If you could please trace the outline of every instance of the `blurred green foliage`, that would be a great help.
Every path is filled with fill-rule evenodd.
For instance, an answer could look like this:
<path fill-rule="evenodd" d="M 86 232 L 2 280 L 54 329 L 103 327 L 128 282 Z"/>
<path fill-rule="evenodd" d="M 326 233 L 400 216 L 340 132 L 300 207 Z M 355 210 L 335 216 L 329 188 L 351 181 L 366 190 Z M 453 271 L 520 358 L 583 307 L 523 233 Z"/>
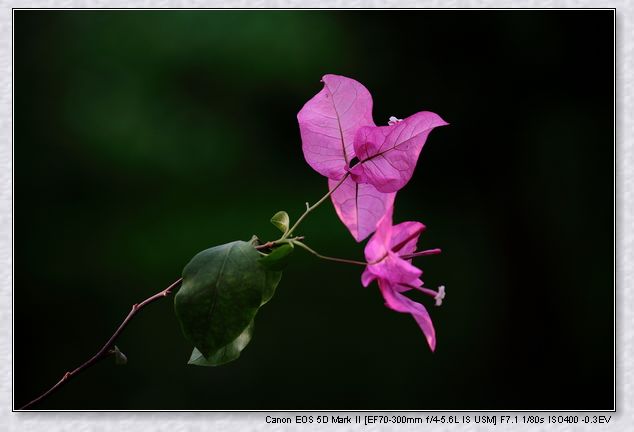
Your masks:
<path fill-rule="evenodd" d="M 215 369 L 186 365 L 192 348 L 181 335 L 170 300 L 155 303 L 138 315 L 116 344 L 129 359 L 124 368 L 105 360 L 38 406 L 47 409 L 606 409 L 613 404 L 613 104 L 612 11 L 23 11 L 15 11 L 14 152 L 15 267 L 14 274 L 14 386 L 16 407 L 31 399 L 99 349 L 131 306 L 173 282 L 193 255 L 209 247 L 257 235 L 264 240 L 278 238 L 269 218 L 278 210 L 287 210 L 293 220 L 326 191 L 326 181 L 304 163 L 295 114 L 321 87 L 318 79 L 327 72 L 355 77 L 373 93 L 377 124 L 422 110 L 436 111 L 452 125 L 431 133 L 413 179 L 397 197 L 395 221 L 419 220 L 428 225 L 419 246 L 443 248 L 443 255 L 419 259 L 427 286 L 447 285 L 448 296 L 440 309 L 424 298 L 438 331 L 438 351 L 432 355 L 412 318 L 386 309 L 376 286 L 361 288 L 359 268 L 320 261 L 298 249 L 272 300 L 257 315 L 253 340 L 236 362 Z M 356 259 L 362 257 L 362 245 L 357 245 L 328 205 L 308 217 L 300 232 L 319 253 Z"/>

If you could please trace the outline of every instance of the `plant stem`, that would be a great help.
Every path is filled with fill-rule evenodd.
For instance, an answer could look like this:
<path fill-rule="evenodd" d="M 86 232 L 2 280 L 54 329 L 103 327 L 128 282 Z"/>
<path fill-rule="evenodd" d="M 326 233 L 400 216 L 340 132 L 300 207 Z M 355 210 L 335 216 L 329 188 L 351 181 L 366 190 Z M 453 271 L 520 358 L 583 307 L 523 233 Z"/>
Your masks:
<path fill-rule="evenodd" d="M 280 240 L 283 240 L 290 236 L 308 214 L 324 202 L 333 192 L 339 188 L 348 177 L 351 173 L 347 172 L 338 183 L 325 195 L 318 201 L 313 205 L 309 206 L 307 202 L 307 208 L 306 210 L 289 230 L 282 236 Z"/>
<path fill-rule="evenodd" d="M 331 257 L 322 255 L 318 253 L 303 243 L 298 241 L 293 241 L 293 244 L 301 247 L 317 257 L 322 259 L 327 260 L 344 263 L 351 264 L 366 266 L 369 263 L 359 261 L 340 258 Z"/>
<path fill-rule="evenodd" d="M 383 260 L 387 255 L 377 260 L 370 262 L 352 260 L 340 258 L 333 257 L 322 255 L 317 252 L 302 242 L 294 239 L 290 242 L 304 249 L 319 258 L 326 260 L 363 266 L 376 264 Z M 401 256 L 402 259 L 410 259 L 415 257 L 431 255 L 437 254 L 441 253 L 441 249 L 432 249 Z M 297 237 L 297 239 L 304 239 L 301 237 Z"/>
<path fill-rule="evenodd" d="M 298 237 L 293 237 L 289 239 L 279 239 L 275 241 L 269 241 L 263 244 L 254 247 L 255 249 L 259 251 L 265 249 L 271 249 L 276 246 L 287 243 L 290 243 L 296 241 L 300 241 L 304 239 L 304 237 L 302 236 L 296 236 Z"/>
<path fill-rule="evenodd" d="M 33 405 L 39 402 L 47 397 L 68 381 L 69 379 L 95 364 L 102 359 L 112 354 L 110 350 L 116 340 L 124 329 L 139 310 L 158 299 L 168 296 L 173 288 L 183 281 L 181 277 L 165 289 L 159 292 L 139 303 L 133 305 L 131 310 L 124 320 L 102 348 L 92 357 L 74 370 L 65 373 L 63 377 L 53 386 L 41 395 L 30 402 L 21 407 L 20 410 L 24 410 L 28 409 Z"/>

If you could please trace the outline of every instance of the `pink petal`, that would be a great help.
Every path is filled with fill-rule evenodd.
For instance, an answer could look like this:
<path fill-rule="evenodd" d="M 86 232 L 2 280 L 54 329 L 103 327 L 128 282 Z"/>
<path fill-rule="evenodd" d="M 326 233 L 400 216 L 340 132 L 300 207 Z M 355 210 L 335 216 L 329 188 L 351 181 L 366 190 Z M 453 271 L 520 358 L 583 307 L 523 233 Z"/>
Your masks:
<path fill-rule="evenodd" d="M 372 98 L 367 89 L 360 83 L 352 79 L 336 75 L 325 75 L 322 79 L 324 87 L 321 91 L 306 103 L 297 115 L 302 141 L 302 146 L 305 158 L 309 165 L 319 173 L 331 179 L 340 179 L 345 173 L 351 159 L 355 157 L 354 147 L 354 137 L 359 128 L 365 126 L 374 126 L 372 115 Z"/>
<path fill-rule="evenodd" d="M 375 233 L 368 242 L 364 250 L 364 254 L 368 262 L 372 262 L 380 260 L 386 257 L 391 239 L 392 233 L 392 227 L 393 205 L 391 205 L 377 224 Z"/>
<path fill-rule="evenodd" d="M 360 183 L 368 183 L 374 185 L 376 189 L 382 192 L 395 192 L 402 188 L 412 176 L 420 153 L 429 133 L 436 127 L 448 124 L 436 114 L 431 112 L 419 112 L 391 126 L 371 127 L 360 128 L 355 137 L 354 144 L 355 152 L 361 163 L 355 166 L 351 171 L 354 180 Z"/>
<path fill-rule="evenodd" d="M 384 216 L 388 209 L 392 207 L 396 193 L 383 193 L 376 190 L 372 185 L 366 184 L 358 184 L 348 177 L 331 196 L 332 201 L 338 216 L 358 243 L 363 240 L 375 231 L 378 221 Z M 328 183 L 329 189 L 334 188 L 338 182 L 329 178 Z"/>
<path fill-rule="evenodd" d="M 399 293 L 392 284 L 379 279 L 379 286 L 387 307 L 398 312 L 411 314 L 423 332 L 431 350 L 434 351 L 436 343 L 435 329 L 428 313 L 424 306 Z"/>
<path fill-rule="evenodd" d="M 420 222 L 407 221 L 394 226 L 393 225 L 390 246 L 389 248 L 400 255 L 405 255 L 414 253 L 416 251 L 417 243 L 420 234 L 426 227 Z"/>
<path fill-rule="evenodd" d="M 415 248 L 417 239 L 424 226 L 417 222 L 406 222 L 392 227 L 393 205 L 390 205 L 379 222 L 375 233 L 368 242 L 364 251 L 365 258 L 369 264 L 366 268 L 366 274 L 365 279 L 368 284 L 375 278 L 386 280 L 391 282 L 416 286 L 422 286 L 422 281 L 418 278 L 423 274 L 421 270 L 411 264 L 411 260 L 404 260 L 399 256 L 404 247 L 407 252 L 411 247 Z M 395 245 L 401 249 L 397 252 L 391 251 Z M 364 278 L 361 280 L 365 285 Z"/>
<path fill-rule="evenodd" d="M 376 279 L 376 276 L 366 267 L 363 272 L 361 278 L 362 285 L 367 288 L 371 282 Z"/>
<path fill-rule="evenodd" d="M 375 264 L 370 264 L 365 269 L 376 278 L 382 280 L 400 284 L 409 285 L 417 287 L 423 284 L 420 278 L 423 272 L 408 261 L 401 258 L 393 252 L 388 252 L 387 257 Z"/>

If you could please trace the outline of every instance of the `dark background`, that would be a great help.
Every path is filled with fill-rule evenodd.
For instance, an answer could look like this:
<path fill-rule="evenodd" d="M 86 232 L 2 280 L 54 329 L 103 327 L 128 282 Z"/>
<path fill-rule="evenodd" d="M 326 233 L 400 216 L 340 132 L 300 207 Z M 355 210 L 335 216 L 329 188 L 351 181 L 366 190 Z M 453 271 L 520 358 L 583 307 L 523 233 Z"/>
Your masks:
<path fill-rule="evenodd" d="M 419 259 L 427 286 L 447 285 L 448 295 L 441 309 L 424 297 L 437 329 L 438 349 L 432 354 L 412 317 L 387 310 L 376 285 L 363 289 L 358 267 L 320 261 L 298 250 L 273 299 L 257 316 L 255 337 L 238 361 L 216 369 L 186 366 L 191 347 L 181 335 L 169 297 L 140 312 L 117 343 L 130 362 L 119 368 L 108 358 L 35 408 L 53 409 L 611 409 L 613 399 L 613 11 L 15 11 L 14 284 L 14 387 L 16 408 L 30 400 L 97 351 L 127 313 L 130 306 L 169 285 L 195 253 L 208 247 L 257 234 L 263 239 L 277 238 L 268 218 L 282 208 L 297 218 L 307 200 L 313 202 L 326 192 L 326 181 L 304 162 L 295 115 L 320 88 L 323 73 L 343 74 L 361 81 L 374 96 L 374 121 L 384 125 L 391 114 L 401 118 L 421 110 L 435 111 L 451 124 L 431 133 L 411 182 L 398 195 L 394 221 L 420 220 L 428 226 L 418 245 L 443 248 L 443 255 Z M 328 203 L 309 217 L 300 230 L 312 247 L 325 254 L 361 259 L 363 246 L 355 243 Z"/>

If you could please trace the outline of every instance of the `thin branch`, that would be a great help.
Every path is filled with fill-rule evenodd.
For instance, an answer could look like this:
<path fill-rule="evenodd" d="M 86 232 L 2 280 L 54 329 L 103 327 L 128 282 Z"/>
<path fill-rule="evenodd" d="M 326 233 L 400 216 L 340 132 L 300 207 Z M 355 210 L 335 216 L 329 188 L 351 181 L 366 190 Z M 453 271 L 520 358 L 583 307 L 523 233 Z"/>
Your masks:
<path fill-rule="evenodd" d="M 293 245 L 299 246 L 317 257 L 322 259 L 327 260 L 338 262 L 359 265 L 363 265 L 363 266 L 376 264 L 380 262 L 387 257 L 387 254 L 381 258 L 377 260 L 369 262 L 352 260 L 340 258 L 333 257 L 322 255 L 317 252 L 302 242 L 300 241 L 292 241 Z M 431 255 L 437 254 L 441 253 L 441 249 L 437 248 L 435 249 L 427 250 L 406 255 L 401 256 L 402 259 L 410 259 L 415 257 Z"/>
<path fill-rule="evenodd" d="M 301 247 L 317 257 L 322 259 L 327 260 L 344 263 L 351 264 L 366 266 L 369 263 L 359 261 L 346 259 L 327 256 L 322 255 L 312 249 L 305 244 L 301 242 L 297 241 L 296 243 L 294 240 L 293 244 Z"/>
<path fill-rule="evenodd" d="M 289 239 L 283 240 L 269 241 L 263 244 L 255 246 L 254 247 L 256 250 L 271 249 L 276 246 L 284 243 L 288 243 L 293 241 L 295 240 L 300 241 L 304 239 L 304 237 L 302 236 L 296 236 L 298 237 L 293 237 Z"/>
<path fill-rule="evenodd" d="M 275 244 L 273 241 L 270 241 L 263 244 L 255 246 L 253 247 L 257 250 L 268 249 L 272 248 Z"/>
<path fill-rule="evenodd" d="M 334 187 L 325 195 L 318 201 L 314 205 L 310 206 L 306 202 L 307 208 L 306 210 L 289 230 L 282 238 L 282 240 L 288 238 L 293 232 L 300 224 L 307 215 L 321 204 L 334 192 L 340 187 L 350 174 L 349 170 Z"/>
<path fill-rule="evenodd" d="M 177 280 L 170 285 L 170 286 L 139 303 L 133 305 L 131 310 L 124 320 L 102 348 L 92 357 L 74 370 L 65 373 L 63 377 L 53 386 L 41 395 L 19 409 L 24 410 L 28 409 L 35 404 L 46 398 L 64 384 L 71 378 L 93 365 L 102 359 L 112 354 L 110 349 L 120 334 L 139 310 L 151 303 L 170 294 L 172 289 L 182 282 L 182 277 Z"/>

